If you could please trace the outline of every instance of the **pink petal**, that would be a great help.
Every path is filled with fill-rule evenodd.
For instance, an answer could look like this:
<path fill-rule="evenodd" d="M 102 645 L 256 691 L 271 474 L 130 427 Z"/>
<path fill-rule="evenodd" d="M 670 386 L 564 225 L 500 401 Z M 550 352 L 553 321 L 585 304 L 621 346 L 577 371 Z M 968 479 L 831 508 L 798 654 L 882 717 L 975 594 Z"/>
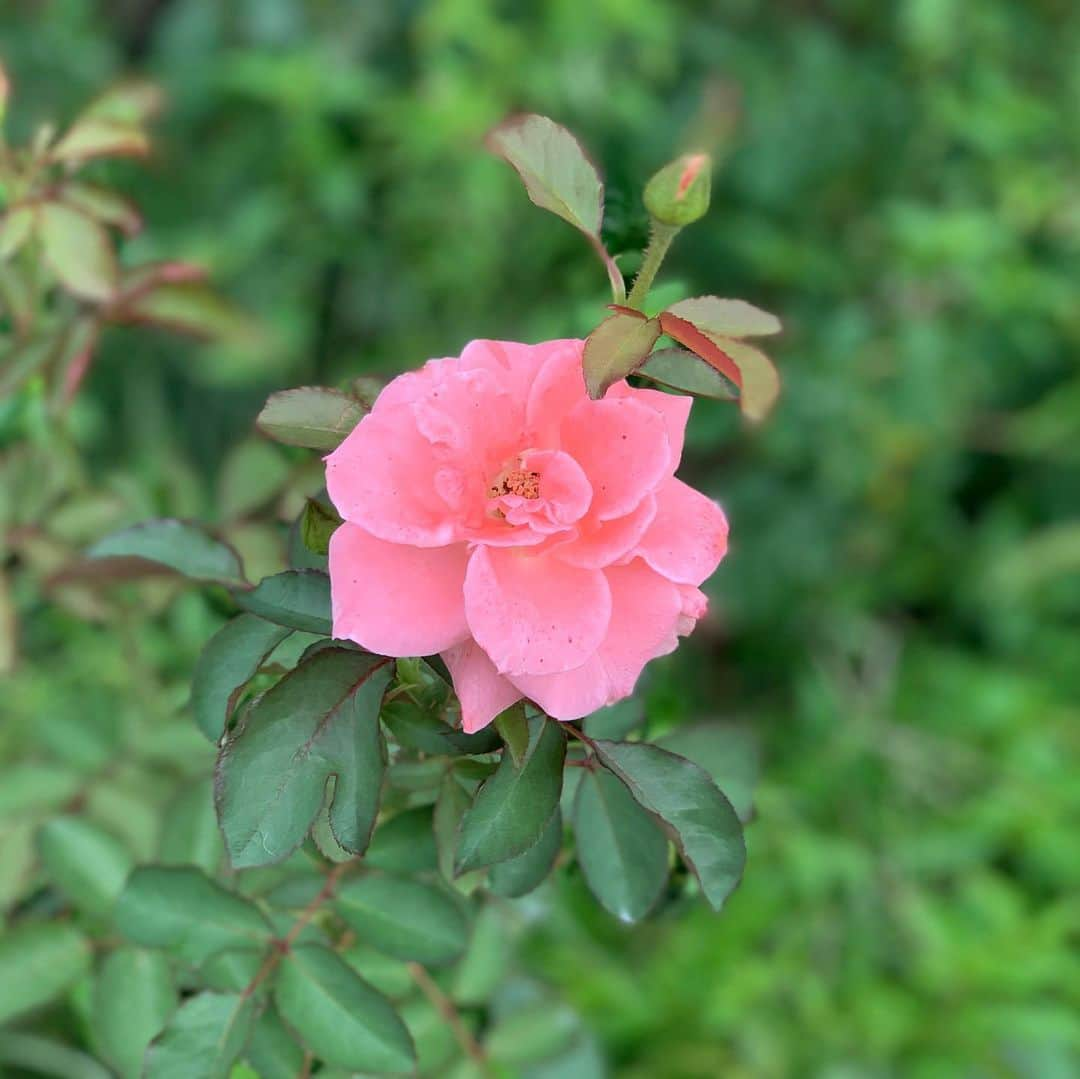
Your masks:
<path fill-rule="evenodd" d="M 636 547 L 648 529 L 656 513 L 656 498 L 651 494 L 646 496 L 638 506 L 627 515 L 610 521 L 584 524 L 578 537 L 554 549 L 556 556 L 569 564 L 585 568 L 602 568 L 614 564 Z"/>
<path fill-rule="evenodd" d="M 677 631 L 679 636 L 688 636 L 694 629 L 698 621 L 706 615 L 708 607 L 708 598 L 701 590 L 693 586 L 685 585 L 679 585 L 680 594 L 682 599 L 682 611 L 678 622 Z"/>
<path fill-rule="evenodd" d="M 465 605 L 467 620 L 473 636 L 493 661 L 498 671 L 505 674 L 566 671 L 580 665 L 595 651 L 607 632 L 611 609 L 610 591 L 603 572 L 572 567 L 554 558 L 525 549 L 477 547 L 470 558 L 465 580 Z"/>
<path fill-rule="evenodd" d="M 653 389 L 631 388 L 625 381 L 617 384 L 607 393 L 607 398 L 618 397 L 628 397 L 645 404 L 659 412 L 663 416 L 667 433 L 671 458 L 668 475 L 673 475 L 679 465 L 684 447 L 685 431 L 693 401 L 692 397 L 673 394 Z"/>
<path fill-rule="evenodd" d="M 530 450 L 520 455 L 521 470 L 538 473 L 539 496 L 533 499 L 511 494 L 495 498 L 491 505 L 498 508 L 510 525 L 527 525 L 539 532 L 548 534 L 564 530 L 583 516 L 589 508 L 592 498 L 592 487 L 580 466 L 569 454 L 551 450 Z"/>
<path fill-rule="evenodd" d="M 550 343 L 561 347 L 551 349 L 530 390 L 526 410 L 526 432 L 529 443 L 539 447 L 558 446 L 559 432 L 563 418 L 576 406 L 587 399 L 582 363 L 584 342 L 579 340 Z"/>
<path fill-rule="evenodd" d="M 462 729 L 467 733 L 473 733 L 485 727 L 500 713 L 521 698 L 521 693 L 508 680 L 498 673 L 493 663 L 476 642 L 470 639 L 446 651 L 442 655 L 452 676 L 455 691 L 461 704 L 462 716 Z"/>
<path fill-rule="evenodd" d="M 625 515 L 635 508 L 667 473 L 671 461 L 664 418 L 658 411 L 635 399 L 623 397 L 596 401 L 584 401 L 573 409 L 562 423 L 562 448 L 572 455 L 583 468 L 593 487 L 592 515 L 602 521 Z"/>
<path fill-rule="evenodd" d="M 334 637 L 352 640 L 375 653 L 391 656 L 427 655 L 448 649 L 469 636 L 464 609 L 463 587 L 468 551 L 464 544 L 435 548 L 395 544 L 377 538 L 347 521 L 330 537 L 329 558 Z"/>
<path fill-rule="evenodd" d="M 651 525 L 639 544 L 638 553 L 658 572 L 675 582 L 698 585 L 713 573 L 727 551 L 728 524 L 724 513 L 717 504 L 678 479 L 671 478 L 656 491 L 657 513 Z"/>

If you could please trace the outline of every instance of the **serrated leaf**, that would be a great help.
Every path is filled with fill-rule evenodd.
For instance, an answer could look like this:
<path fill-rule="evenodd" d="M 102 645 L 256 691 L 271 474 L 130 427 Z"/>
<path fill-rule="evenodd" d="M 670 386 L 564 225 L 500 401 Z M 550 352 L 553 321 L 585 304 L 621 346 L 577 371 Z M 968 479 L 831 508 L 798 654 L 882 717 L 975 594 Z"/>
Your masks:
<path fill-rule="evenodd" d="M 242 1052 L 252 1029 L 255 1015 L 255 999 L 241 994 L 223 994 L 203 992 L 188 999 L 174 1015 L 162 1033 L 147 1050 L 144 1077 L 150 1079 L 227 1079 L 233 1064 Z"/>
<path fill-rule="evenodd" d="M 210 638 L 199 657 L 193 675 L 190 705 L 195 721 L 202 733 L 215 742 L 220 738 L 237 699 L 244 686 L 256 673 L 271 653 L 292 631 L 288 628 L 270 622 L 249 613 L 236 616 Z"/>
<path fill-rule="evenodd" d="M 44 1004 L 61 994 L 86 973 L 90 966 L 91 953 L 90 942 L 75 927 L 57 922 L 16 926 L 0 934 L 0 1022 Z"/>
<path fill-rule="evenodd" d="M 669 310 L 661 313 L 658 317 L 663 332 L 696 354 L 741 389 L 742 378 L 739 368 L 729 356 L 708 336 L 691 323 L 672 314 Z"/>
<path fill-rule="evenodd" d="M 267 1007 L 257 1019 L 251 1034 L 245 1056 L 262 1079 L 293 1079 L 302 1074 L 305 1053 L 284 1025 L 275 1007 Z"/>
<path fill-rule="evenodd" d="M 515 898 L 528 894 L 541 884 L 551 872 L 562 846 L 563 834 L 562 812 L 557 808 L 537 842 L 519 855 L 493 865 L 490 870 L 488 884 L 490 890 L 496 894 L 509 898 Z"/>
<path fill-rule="evenodd" d="M 646 915 L 656 903 L 667 881 L 669 873 L 668 844 L 666 837 L 653 817 L 638 805 L 623 782 L 606 770 L 585 770 L 578 787 L 573 818 L 577 858 L 590 890 L 610 913 L 624 922 L 636 922 Z"/>
<path fill-rule="evenodd" d="M 669 306 L 668 311 L 693 324 L 701 331 L 736 338 L 772 335 L 780 332 L 782 328 L 780 321 L 777 317 L 742 300 L 721 298 L 714 296 L 700 296 L 679 301 Z"/>
<path fill-rule="evenodd" d="M 270 923 L 250 901 L 225 889 L 194 867 L 144 866 L 134 870 L 116 904 L 113 919 L 120 933 L 137 944 L 169 950 L 191 965 L 199 965 L 216 952 L 229 947 L 266 946 L 272 933 Z"/>
<path fill-rule="evenodd" d="M 275 1000 L 283 1018 L 300 1036 L 310 1049 L 331 1065 L 368 1072 L 412 1073 L 415 1062 L 415 1051 L 407 1029 L 389 1001 L 361 978 L 334 953 L 318 945 L 294 947 L 281 967 L 274 990 Z"/>
<path fill-rule="evenodd" d="M 339 887 L 333 906 L 361 940 L 395 958 L 415 961 L 428 965 L 439 965 L 451 962 L 463 954 L 468 938 L 468 925 L 458 905 L 444 893 L 431 886 L 403 877 L 378 874 L 350 879 Z"/>
<path fill-rule="evenodd" d="M 642 367 L 635 372 L 639 376 L 667 388 L 697 396 L 729 401 L 738 399 L 740 395 L 739 388 L 716 369 L 700 357 L 689 351 L 679 348 L 670 348 L 653 352 Z"/>
<path fill-rule="evenodd" d="M 326 574 L 316 570 L 288 570 L 263 579 L 253 590 L 237 593 L 237 603 L 246 610 L 270 622 L 293 629 L 324 635 L 332 633 L 331 613 L 330 580 Z"/>
<path fill-rule="evenodd" d="M 38 835 L 38 851 L 46 873 L 74 906 L 94 916 L 105 917 L 121 891 L 133 864 L 132 856 L 117 839 L 88 820 L 72 816 L 54 817 L 44 825 Z"/>
<path fill-rule="evenodd" d="M 753 792 L 760 768 L 758 744 L 752 732 L 746 727 L 724 722 L 703 722 L 681 725 L 657 739 L 656 744 L 697 764 L 706 771 L 731 803 L 741 821 L 745 822 L 750 819 L 753 809 Z"/>
<path fill-rule="evenodd" d="M 347 649 L 328 648 L 312 656 L 278 682 L 247 711 L 240 729 L 223 746 L 216 771 L 216 802 L 229 856 L 234 868 L 267 864 L 284 858 L 302 842 L 322 806 L 328 778 L 336 777 L 329 821 L 337 842 L 357 854 L 366 848 L 377 814 L 385 765 L 385 746 L 377 718 L 383 695 L 393 673 L 391 660 Z"/>
<path fill-rule="evenodd" d="M 740 410 L 750 419 L 757 422 L 765 418 L 775 404 L 780 392 L 780 380 L 778 372 L 770 359 L 760 350 L 741 341 L 710 334 L 710 339 L 737 365 L 741 375 Z"/>
<path fill-rule="evenodd" d="M 584 373 L 588 394 L 594 399 L 600 399 L 611 386 L 633 372 L 645 361 L 660 335 L 660 323 L 654 319 L 642 319 L 618 311 L 604 320 L 589 336 L 585 342 L 583 360 Z"/>
<path fill-rule="evenodd" d="M 516 767 L 520 767 L 524 761 L 529 742 L 529 727 L 525 716 L 524 703 L 519 701 L 502 712 L 494 720 L 495 726 Z"/>
<path fill-rule="evenodd" d="M 284 444 L 325 451 L 335 449 L 361 420 L 366 410 L 359 401 L 336 390 L 323 387 L 302 387 L 274 393 L 270 396 L 256 420 L 256 425 L 265 435 Z"/>
<path fill-rule="evenodd" d="M 198 525 L 172 519 L 155 519 L 115 532 L 94 544 L 87 552 L 87 557 L 94 560 L 107 559 L 137 559 L 163 566 L 193 580 L 220 583 L 231 586 L 246 586 L 239 557 L 231 547 L 211 536 Z"/>
<path fill-rule="evenodd" d="M 718 911 L 741 879 L 746 856 L 742 830 L 734 810 L 708 774 L 696 764 L 651 744 L 596 741 L 595 750 L 602 763 L 623 781 L 636 801 L 666 824 L 683 858 L 699 880 L 706 899 Z"/>
<path fill-rule="evenodd" d="M 41 242 L 44 259 L 63 287 L 80 299 L 103 302 L 112 298 L 118 286 L 118 269 L 109 236 L 103 227 L 87 215 L 71 207 L 55 202 L 48 202 L 38 205 L 36 213 L 36 232 Z"/>
<path fill-rule="evenodd" d="M 516 856 L 537 842 L 558 805 L 561 789 L 566 746 L 565 734 L 557 723 L 541 717 L 530 724 L 530 744 L 521 768 L 516 767 L 509 754 L 504 754 L 495 774 L 482 785 L 473 804 L 462 820 L 461 835 L 455 872 L 459 874 Z"/>
<path fill-rule="evenodd" d="M 167 958 L 162 954 L 123 946 L 107 956 L 94 983 L 92 995 L 92 1015 L 94 1032 L 102 1047 L 105 1057 L 123 1079 L 138 1079 L 142 1074 L 144 1055 L 151 1040 L 162 1030 L 177 1004 L 177 994 Z"/>

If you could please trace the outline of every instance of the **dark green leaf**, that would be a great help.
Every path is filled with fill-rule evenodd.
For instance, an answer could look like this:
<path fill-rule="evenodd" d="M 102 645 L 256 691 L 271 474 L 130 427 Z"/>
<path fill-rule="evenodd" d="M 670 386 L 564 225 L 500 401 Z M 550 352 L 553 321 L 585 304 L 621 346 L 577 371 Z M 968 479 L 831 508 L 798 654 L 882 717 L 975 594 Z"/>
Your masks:
<path fill-rule="evenodd" d="M 300 526 L 301 537 L 306 547 L 315 554 L 324 555 L 328 553 L 330 538 L 342 522 L 341 517 L 330 507 L 314 499 L 308 499 L 301 517 Z"/>
<path fill-rule="evenodd" d="M 652 319 L 644 319 L 618 311 L 604 320 L 586 339 L 583 359 L 584 373 L 588 394 L 594 399 L 600 399 L 611 386 L 637 369 L 646 359 L 661 334 L 659 321 Z"/>
<path fill-rule="evenodd" d="M 365 982 L 334 953 L 318 945 L 305 945 L 293 949 L 281 967 L 275 988 L 275 998 L 282 1017 L 300 1036 L 309 1048 L 330 1065 L 373 1072 L 412 1073 L 415 1054 L 410 1035 L 389 1001 Z"/>
<path fill-rule="evenodd" d="M 324 635 L 331 634 L 330 580 L 327 575 L 316 570 L 290 570 L 265 578 L 253 590 L 237 593 L 237 602 L 246 610 L 270 622 L 293 629 Z"/>
<path fill-rule="evenodd" d="M 456 873 L 492 864 L 518 855 L 538 841 L 558 804 L 566 749 L 565 735 L 558 723 L 541 717 L 530 724 L 530 743 L 523 765 L 517 769 L 508 753 L 504 755 L 495 774 L 481 786 L 473 805 L 463 818 Z"/>
<path fill-rule="evenodd" d="M 255 422 L 257 427 L 270 438 L 285 444 L 325 451 L 332 450 L 338 446 L 364 416 L 366 410 L 359 401 L 336 390 L 320 387 L 302 387 L 271 394 Z"/>
<path fill-rule="evenodd" d="M 532 891 L 547 878 L 553 867 L 562 845 L 563 827 L 561 811 L 557 808 L 537 842 L 521 854 L 492 866 L 489 872 L 489 887 L 494 893 L 510 898 L 520 897 Z"/>
<path fill-rule="evenodd" d="M 120 893 L 133 863 L 131 855 L 117 839 L 87 820 L 72 816 L 54 817 L 44 825 L 38 836 L 38 849 L 46 873 L 74 906 L 90 914 L 101 917 L 106 916 Z"/>
<path fill-rule="evenodd" d="M 385 748 L 377 716 L 394 667 L 388 659 L 348 649 L 328 648 L 313 655 L 275 685 L 248 710 L 238 731 L 222 748 L 217 768 L 216 797 L 219 817 L 232 864 L 236 867 L 262 865 L 282 859 L 302 842 L 322 805 L 328 777 L 335 776 L 334 794 L 329 821 L 339 844 L 357 854 L 366 848 L 377 813 L 385 764 Z"/>
<path fill-rule="evenodd" d="M 628 734 L 643 726 L 646 720 L 644 702 L 638 697 L 632 696 L 599 710 L 586 718 L 583 723 L 583 728 L 587 734 L 594 738 L 621 740 Z"/>
<path fill-rule="evenodd" d="M 284 1025 L 275 1008 L 267 1007 L 255 1022 L 245 1055 L 261 1079 L 293 1079 L 302 1074 L 305 1053 Z"/>
<path fill-rule="evenodd" d="M 468 926 L 459 906 L 445 894 L 434 887 L 401 877 L 382 875 L 369 875 L 346 881 L 338 890 L 334 907 L 360 939 L 396 958 L 417 961 L 427 965 L 438 965 L 450 962 L 463 954 L 468 936 Z"/>
<path fill-rule="evenodd" d="M 373 867 L 395 872 L 409 873 L 430 871 L 437 868 L 437 855 L 433 829 L 432 806 L 421 806 L 400 812 L 380 824 L 375 833 L 365 857 L 365 863 Z"/>
<path fill-rule="evenodd" d="M 199 965 L 216 952 L 229 947 L 266 946 L 272 929 L 260 911 L 247 900 L 226 890 L 195 868 L 149 866 L 136 868 L 115 906 L 114 920 L 118 930 L 128 939 L 145 946 L 171 950 L 188 963 Z"/>
<path fill-rule="evenodd" d="M 653 817 L 638 805 L 623 783 L 608 771 L 585 770 L 580 782 L 574 808 L 574 824 L 577 858 L 590 889 L 599 901 L 611 914 L 625 922 L 637 922 L 652 909 L 661 894 L 669 874 L 668 841 Z"/>
<path fill-rule="evenodd" d="M 525 715 L 524 704 L 519 701 L 495 717 L 495 726 L 515 765 L 519 768 L 524 760 L 529 741 L 529 730 Z"/>
<path fill-rule="evenodd" d="M 251 1031 L 255 1015 L 255 999 L 238 994 L 222 994 L 203 992 L 185 1001 L 163 1032 L 151 1045 L 147 1052 L 144 1077 L 150 1079 L 226 1079 L 235 1061 L 243 1050 Z"/>
<path fill-rule="evenodd" d="M 700 881 L 705 896 L 714 909 L 719 910 L 741 878 L 746 856 L 741 826 L 731 805 L 704 770 L 690 761 L 650 744 L 598 741 L 595 748 L 601 761 L 623 781 L 639 804 L 665 822 L 684 859 Z"/>
<path fill-rule="evenodd" d="M 217 742 L 224 730 L 226 722 L 244 685 L 252 678 L 269 655 L 291 631 L 284 627 L 246 612 L 234 618 L 224 626 L 208 641 L 201 654 L 194 670 L 191 695 L 191 706 L 197 726 L 209 738 Z"/>
<path fill-rule="evenodd" d="M 662 386 L 684 393 L 721 400 L 731 401 L 739 399 L 739 388 L 707 362 L 693 353 L 682 348 L 670 348 L 653 352 L 644 365 L 636 371 L 637 375 Z"/>
<path fill-rule="evenodd" d="M 245 582 L 239 557 L 232 548 L 207 534 L 200 526 L 177 520 L 157 519 L 136 525 L 108 535 L 91 547 L 87 553 L 90 559 L 134 558 L 164 566 L 194 580 L 222 583 L 231 586 L 243 586 Z"/>
<path fill-rule="evenodd" d="M 658 745 L 695 763 L 705 769 L 731 803 L 741 821 L 746 822 L 752 815 L 753 793 L 760 767 L 758 744 L 752 732 L 747 728 L 735 724 L 719 722 L 703 722 L 683 725 L 667 733 L 657 740 Z"/>
<path fill-rule="evenodd" d="M 66 990 L 89 970 L 91 953 L 89 941 L 72 926 L 57 922 L 41 924 L 27 924 L 7 930 L 0 937 L 0 1022 L 46 1003 Z"/>

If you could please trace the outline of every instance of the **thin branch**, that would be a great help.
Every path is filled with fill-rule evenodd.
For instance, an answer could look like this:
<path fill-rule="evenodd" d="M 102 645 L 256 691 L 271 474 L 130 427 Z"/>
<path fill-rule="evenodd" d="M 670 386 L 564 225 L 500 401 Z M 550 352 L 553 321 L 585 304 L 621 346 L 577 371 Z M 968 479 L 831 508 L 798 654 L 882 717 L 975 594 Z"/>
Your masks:
<path fill-rule="evenodd" d="M 484 1074 L 490 1074 L 487 1058 L 483 1048 L 463 1021 L 453 1002 L 442 990 L 422 965 L 411 961 L 408 965 L 409 972 L 420 989 L 450 1027 L 462 1051 L 478 1065 Z"/>

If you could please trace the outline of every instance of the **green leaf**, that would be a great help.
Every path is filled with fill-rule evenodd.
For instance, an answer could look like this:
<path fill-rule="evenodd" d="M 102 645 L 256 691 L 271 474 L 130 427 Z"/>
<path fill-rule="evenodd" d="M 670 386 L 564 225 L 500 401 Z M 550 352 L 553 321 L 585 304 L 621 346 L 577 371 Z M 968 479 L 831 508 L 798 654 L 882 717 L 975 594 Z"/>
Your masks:
<path fill-rule="evenodd" d="M 739 367 L 727 353 L 711 336 L 703 332 L 691 323 L 673 314 L 669 311 L 664 311 L 657 317 L 663 332 L 700 357 L 717 371 L 741 389 L 743 380 Z"/>
<path fill-rule="evenodd" d="M 0 773 L 0 817 L 12 815 L 23 815 L 58 808 L 75 795 L 83 784 L 84 776 L 79 771 L 62 765 L 22 762 L 11 766 Z"/>
<path fill-rule="evenodd" d="M 679 301 L 669 306 L 668 310 L 683 319 L 692 323 L 701 331 L 736 338 L 772 335 L 780 332 L 782 328 L 780 321 L 777 317 L 744 301 L 735 299 L 724 299 L 714 296 L 700 296 Z"/>
<path fill-rule="evenodd" d="M 460 845 L 455 870 L 457 874 L 508 859 L 521 853 L 537 842 L 558 805 L 566 748 L 565 734 L 558 723 L 541 717 L 530 724 L 530 744 L 521 768 L 515 766 L 509 753 L 504 754 L 496 773 L 481 786 L 474 803 L 462 820 Z"/>
<path fill-rule="evenodd" d="M 63 202 L 92 217 L 101 224 L 116 227 L 128 235 L 133 235 L 141 229 L 142 220 L 138 210 L 133 203 L 108 189 L 78 181 L 68 181 L 62 187 L 60 193 Z"/>
<path fill-rule="evenodd" d="M 85 116 L 76 122 L 51 150 L 49 156 L 52 161 L 66 163 L 80 163 L 95 157 L 107 157 L 145 156 L 149 151 L 149 142 L 145 134 L 132 124 L 103 117 Z"/>
<path fill-rule="evenodd" d="M 270 863 L 284 858 L 303 841 L 322 804 L 329 775 L 336 778 L 329 820 L 336 840 L 348 850 L 360 854 L 367 846 L 377 813 L 385 767 L 385 747 L 377 716 L 394 667 L 385 657 L 334 647 L 317 652 L 273 686 L 248 710 L 238 731 L 224 744 L 218 760 L 216 786 L 218 814 L 231 862 L 237 868 Z"/>
<path fill-rule="evenodd" d="M 132 857 L 121 843 L 111 835 L 85 819 L 72 816 L 55 817 L 44 825 L 38 835 L 38 850 L 47 875 L 76 907 L 94 916 L 105 917 L 123 888 L 133 863 Z"/>
<path fill-rule="evenodd" d="M 745 822 L 750 819 L 753 809 L 753 792 L 760 769 L 759 753 L 757 740 L 748 728 L 731 723 L 715 722 L 703 722 L 679 726 L 657 739 L 656 744 L 701 766 L 711 777 L 732 805 L 741 821 Z"/>
<path fill-rule="evenodd" d="M 102 1047 L 105 1057 L 123 1079 L 140 1079 L 144 1056 L 150 1041 L 162 1030 L 177 1004 L 177 995 L 167 958 L 159 953 L 124 947 L 113 952 L 106 958 L 94 983 L 92 995 L 92 1015 L 94 1032 Z"/>
<path fill-rule="evenodd" d="M 550 873 L 562 846 L 563 834 L 562 812 L 557 808 L 537 842 L 521 854 L 492 866 L 489 872 L 489 887 L 492 892 L 508 898 L 517 898 L 530 892 L 540 885 Z"/>
<path fill-rule="evenodd" d="M 289 445 L 324 451 L 334 450 L 361 420 L 366 410 L 359 401 L 339 391 L 323 387 L 302 387 L 274 393 L 270 396 L 256 420 L 257 428 L 273 440 Z"/>
<path fill-rule="evenodd" d="M 661 333 L 660 324 L 656 319 L 646 319 L 618 311 L 607 318 L 590 334 L 585 343 L 583 359 L 585 381 L 589 395 L 594 399 L 600 399 L 611 386 L 637 369 L 647 358 Z"/>
<path fill-rule="evenodd" d="M 460 1050 L 453 1030 L 444 1017 L 428 999 L 420 997 L 406 1001 L 401 1007 L 401 1015 L 410 1033 L 416 1049 L 418 1074 L 424 1076 L 437 1076 L 448 1079 L 448 1066 L 458 1055 Z M 467 1026 L 472 1026 L 471 1017 L 461 1015 L 460 1022 Z"/>
<path fill-rule="evenodd" d="M 746 856 L 741 826 L 731 805 L 705 771 L 696 764 L 651 744 L 597 741 L 595 747 L 599 760 L 624 782 L 637 802 L 667 825 L 682 856 L 700 882 L 706 899 L 718 911 L 741 878 Z"/>
<path fill-rule="evenodd" d="M 521 767 L 529 745 L 529 729 L 525 714 L 524 703 L 519 701 L 498 715 L 494 721 L 497 730 L 516 767 Z"/>
<path fill-rule="evenodd" d="M 577 858 L 590 889 L 605 909 L 624 922 L 633 923 L 645 916 L 657 902 L 669 876 L 668 841 L 652 816 L 639 806 L 623 783 L 608 771 L 586 769 L 580 781 L 574 807 L 574 825 Z"/>
<path fill-rule="evenodd" d="M 334 953 L 318 945 L 294 947 L 280 969 L 274 992 L 276 1003 L 284 1020 L 296 1031 L 310 1049 L 329 1064 L 369 1072 L 412 1073 L 415 1061 L 415 1051 L 407 1029 L 389 1001 L 364 981 Z"/>
<path fill-rule="evenodd" d="M 248 516 L 270 501 L 279 493 L 289 477 L 290 467 L 282 452 L 262 439 L 253 436 L 240 442 L 229 452 L 221 466 L 218 483 L 218 504 L 221 514 L 227 519 L 234 519 Z"/>
<path fill-rule="evenodd" d="M 556 1002 L 544 1000 L 516 1010 L 500 1018 L 485 1038 L 485 1048 L 494 1063 L 507 1067 L 517 1067 L 542 1060 L 566 1049 L 580 1031 L 580 1019 L 567 1005 Z"/>
<path fill-rule="evenodd" d="M 114 922 L 120 933 L 137 944 L 170 950 L 191 965 L 199 965 L 212 955 L 225 948 L 250 946 L 265 947 L 272 933 L 270 923 L 251 902 L 225 889 L 193 867 L 138 867 L 132 874 L 115 907 Z"/>
<path fill-rule="evenodd" d="M 26 1073 L 45 1076 L 55 1076 L 61 1079 L 113 1079 L 113 1074 L 88 1055 L 46 1038 L 10 1030 L 0 1031 L 0 1066 L 10 1065 L 19 1070 L 16 1074 L 21 1076 Z M 2 1075 L 9 1076 L 11 1072 L 3 1070 Z"/>
<path fill-rule="evenodd" d="M 583 730 L 593 738 L 620 740 L 630 733 L 644 726 L 646 718 L 644 704 L 640 697 L 631 696 L 601 709 L 587 717 L 583 723 Z"/>
<path fill-rule="evenodd" d="M 448 883 L 455 884 L 466 894 L 479 883 L 482 870 L 455 880 L 453 871 L 461 820 L 472 802 L 472 797 L 455 776 L 453 770 L 448 770 L 443 777 L 433 815 L 433 828 L 438 857 L 438 867 L 441 874 Z"/>
<path fill-rule="evenodd" d="M 190 703 L 197 727 L 212 741 L 220 739 L 242 689 L 256 673 L 279 643 L 290 634 L 291 630 L 248 613 L 235 617 L 210 638 L 200 655 L 194 671 Z"/>
<path fill-rule="evenodd" d="M 252 982 L 263 963 L 265 956 L 264 950 L 254 947 L 223 949 L 208 958 L 198 969 L 198 980 L 203 987 L 218 992 L 241 992 Z"/>
<path fill-rule="evenodd" d="M 765 418 L 775 404 L 780 392 L 780 380 L 778 372 L 770 359 L 760 350 L 744 342 L 709 333 L 705 335 L 737 365 L 741 378 L 740 409 L 748 419 L 758 422 Z"/>
<path fill-rule="evenodd" d="M 494 903 L 482 906 L 476 918 L 470 943 L 465 956 L 457 966 L 451 994 L 458 1004 L 487 1006 L 497 986 L 502 982 L 513 959 L 514 947 L 506 912 Z"/>
<path fill-rule="evenodd" d="M 431 886 L 402 877 L 378 874 L 350 879 L 339 887 L 334 906 L 343 919 L 351 926 L 359 938 L 389 955 L 430 965 L 440 965 L 453 961 L 464 952 L 468 936 L 468 925 L 458 905 L 444 893 Z"/>
<path fill-rule="evenodd" d="M 200 280 L 177 281 L 165 281 L 134 291 L 125 284 L 125 293 L 130 293 L 112 312 L 112 321 L 149 325 L 205 339 L 252 347 L 260 342 L 259 327 L 232 304 Z"/>
<path fill-rule="evenodd" d="M 26 204 L 10 208 L 0 218 L 0 260 L 6 260 L 18 251 L 30 236 L 35 222 L 35 215 L 32 206 Z"/>
<path fill-rule="evenodd" d="M 314 553 L 324 556 L 328 553 L 330 538 L 343 521 L 334 509 L 314 499 L 308 499 L 301 517 L 300 530 L 302 541 L 307 548 Z"/>
<path fill-rule="evenodd" d="M 147 1050 L 144 1079 L 227 1079 L 233 1064 L 242 1052 L 251 1032 L 255 1015 L 255 999 L 238 994 L 223 994 L 203 992 L 188 999 L 175 1014 L 163 1032 Z"/>
<path fill-rule="evenodd" d="M 431 871 L 437 868 L 437 854 L 433 830 L 432 807 L 428 805 L 405 810 L 379 824 L 365 856 L 365 864 L 392 872 L 410 873 Z"/>
<path fill-rule="evenodd" d="M 246 610 L 276 624 L 316 634 L 330 635 L 332 631 L 331 618 L 330 581 L 327 575 L 316 570 L 290 570 L 264 578 L 253 590 L 236 594 L 238 603 Z"/>
<path fill-rule="evenodd" d="M 159 860 L 162 864 L 195 866 L 212 876 L 221 864 L 224 847 L 214 811 L 212 780 L 208 777 L 199 780 L 182 789 L 170 803 L 162 818 L 159 851 Z"/>
<path fill-rule="evenodd" d="M 246 586 L 239 557 L 230 546 L 212 537 L 198 525 L 171 519 L 155 519 L 121 530 L 105 537 L 92 546 L 86 554 L 92 559 L 130 558 L 158 564 L 194 580 L 220 583 L 230 586 Z"/>
<path fill-rule="evenodd" d="M 293 1079 L 302 1074 L 305 1053 L 285 1026 L 275 1008 L 267 1007 L 257 1020 L 253 1029 L 245 1055 L 261 1079 Z"/>
<path fill-rule="evenodd" d="M 82 212 L 59 203 L 47 202 L 37 208 L 36 231 L 41 242 L 44 259 L 65 289 L 80 299 L 102 302 L 112 298 L 118 286 L 118 270 L 109 236 L 103 227 Z"/>
<path fill-rule="evenodd" d="M 344 951 L 340 953 L 349 966 L 383 994 L 392 999 L 399 999 L 409 996 L 417 987 L 407 964 L 384 954 L 363 944 L 354 942 Z"/>
<path fill-rule="evenodd" d="M 739 399 L 740 392 L 737 386 L 702 358 L 689 351 L 679 348 L 662 349 L 652 353 L 644 365 L 635 372 L 639 376 L 657 384 L 680 392 L 713 399 L 729 401 Z"/>
<path fill-rule="evenodd" d="M 91 950 L 89 941 L 72 926 L 56 922 L 40 924 L 28 924 L 7 929 L 0 936 L 0 1022 L 46 1003 L 61 994 L 86 973 L 90 966 Z"/>

